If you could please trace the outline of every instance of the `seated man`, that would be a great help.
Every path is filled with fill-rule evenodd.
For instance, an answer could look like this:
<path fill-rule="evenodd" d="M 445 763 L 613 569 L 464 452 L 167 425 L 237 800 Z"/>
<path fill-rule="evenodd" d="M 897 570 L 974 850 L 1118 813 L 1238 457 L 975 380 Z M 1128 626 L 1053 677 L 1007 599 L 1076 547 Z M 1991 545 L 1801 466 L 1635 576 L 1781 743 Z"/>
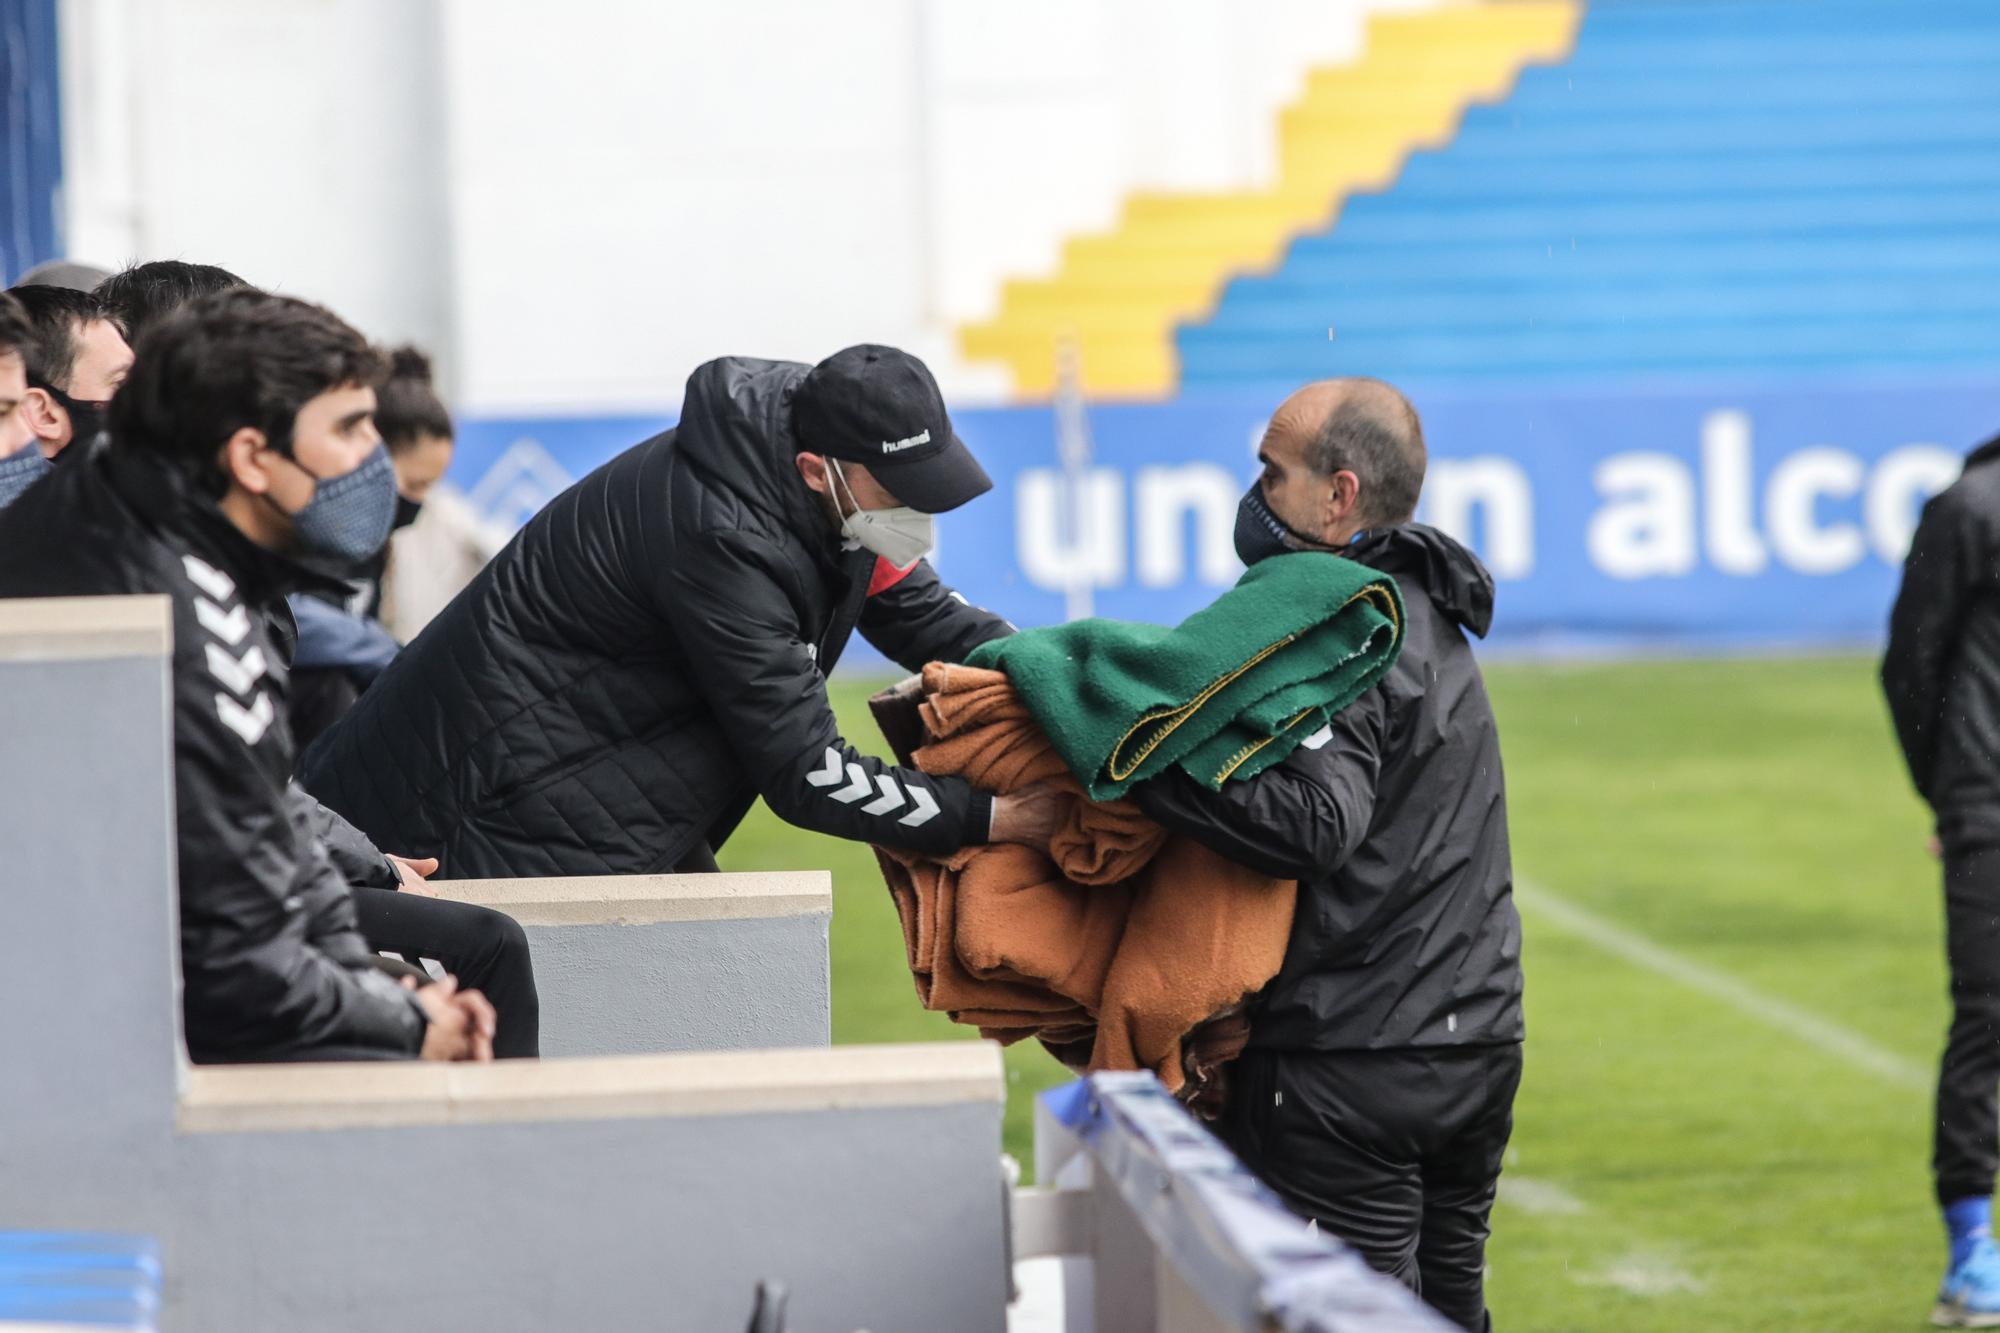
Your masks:
<path fill-rule="evenodd" d="M 370 420 L 381 359 L 362 337 L 327 311 L 295 300 L 239 289 L 205 298 L 166 318 L 150 333 L 110 412 L 113 443 L 53 472 L 0 515 L 0 596 L 167 594 L 173 606 L 176 799 L 185 1038 L 195 1061 L 330 1059 L 491 1059 L 496 1020 L 484 997 L 448 981 L 405 989 L 385 977 L 356 925 L 354 898 L 314 834 L 312 804 L 287 787 L 295 752 L 284 718 L 287 682 L 266 607 L 312 579 L 291 554 L 341 545 L 361 532 L 383 540 L 394 511 L 394 478 Z"/>
<path fill-rule="evenodd" d="M 91 294 L 59 287 L 21 286 L 10 291 L 27 313 L 34 333 L 26 349 L 28 390 L 20 411 L 42 452 L 53 459 L 74 444 L 87 447 L 103 429 L 103 413 L 131 365 L 132 355 L 117 326 Z"/>

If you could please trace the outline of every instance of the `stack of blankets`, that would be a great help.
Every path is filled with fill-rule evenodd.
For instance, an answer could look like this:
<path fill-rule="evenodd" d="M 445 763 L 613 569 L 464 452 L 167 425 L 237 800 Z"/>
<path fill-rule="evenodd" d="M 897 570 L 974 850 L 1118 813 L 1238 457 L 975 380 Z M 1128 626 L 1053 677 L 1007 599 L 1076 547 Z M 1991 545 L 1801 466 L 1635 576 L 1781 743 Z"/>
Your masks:
<path fill-rule="evenodd" d="M 1213 790 L 1277 763 L 1382 677 L 1401 648 L 1402 608 L 1393 580 L 1340 557 L 1302 552 L 1261 561 L 1216 602 L 1174 629 L 1099 619 L 1030 631 L 980 647 L 966 666 L 933 663 L 917 678 L 870 701 L 901 761 L 1005 794 L 1047 781 L 1069 798 L 1048 853 L 1012 844 L 968 847 L 944 859 L 878 846 L 921 1003 L 1006 1044 L 1033 1036 L 1074 1070 L 1149 1069 L 1200 1112 L 1219 1109 L 1224 1068 L 1249 1039 L 1246 1003 L 1279 969 L 1289 937 L 1297 885 L 1230 863 L 1191 838 L 1171 835 L 1123 797 L 1137 784 L 1176 766 Z"/>

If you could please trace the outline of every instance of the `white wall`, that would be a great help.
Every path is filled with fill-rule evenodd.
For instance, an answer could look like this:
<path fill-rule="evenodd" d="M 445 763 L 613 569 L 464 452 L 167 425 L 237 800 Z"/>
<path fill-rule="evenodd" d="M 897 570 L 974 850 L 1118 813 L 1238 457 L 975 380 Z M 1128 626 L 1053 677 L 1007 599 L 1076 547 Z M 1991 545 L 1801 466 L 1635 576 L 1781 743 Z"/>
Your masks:
<path fill-rule="evenodd" d="M 1049 271 L 1066 235 L 1111 225 L 1128 190 L 1234 188 L 1269 179 L 1277 107 L 1296 94 L 1306 68 L 1355 54 L 1366 10 L 1417 8 L 1434 0 L 1023 0 L 999 7 L 940 0 L 566 0 L 62 0 L 70 253 L 101 264 L 168 256 L 220 263 L 258 282 L 326 301 L 376 336 L 432 344 L 463 409 L 578 412 L 672 407 L 691 367 L 725 351 L 813 359 L 856 340 L 900 342 L 930 359 L 957 400 L 995 399 L 1006 388 L 997 371 L 955 363 L 953 324 L 991 312 L 1003 278 Z"/>

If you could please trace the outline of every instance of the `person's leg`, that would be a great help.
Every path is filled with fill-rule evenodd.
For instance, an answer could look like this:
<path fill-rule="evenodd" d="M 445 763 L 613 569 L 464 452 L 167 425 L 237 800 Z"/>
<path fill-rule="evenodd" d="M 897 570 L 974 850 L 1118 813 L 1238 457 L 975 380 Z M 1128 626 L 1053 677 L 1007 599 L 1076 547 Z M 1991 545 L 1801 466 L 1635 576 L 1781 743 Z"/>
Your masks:
<path fill-rule="evenodd" d="M 1462 1092 L 1449 1100 L 1459 1103 L 1458 1114 L 1447 1110 L 1441 1119 L 1450 1129 L 1423 1164 L 1424 1214 L 1418 1260 L 1425 1300 L 1448 1319 L 1476 1333 L 1491 1327 L 1483 1299 L 1484 1249 L 1489 1233 L 1489 1219 L 1512 1125 L 1512 1110 L 1522 1071 L 1522 1049 L 1515 1045 L 1452 1051 L 1446 1058 L 1447 1079 Z"/>
<path fill-rule="evenodd" d="M 394 890 L 357 886 L 353 890 L 361 932 L 374 948 L 395 953 L 414 963 L 420 958 L 434 958 L 466 988 L 480 990 L 493 1005 L 499 1022 L 493 1050 L 498 1058 L 526 1058 L 538 1055 L 539 1003 L 527 939 L 519 924 L 505 914 L 480 906 Z"/>
<path fill-rule="evenodd" d="M 1231 1067 L 1230 1098 L 1217 1133 L 1290 1209 L 1357 1250 L 1371 1267 L 1418 1289 L 1417 1253 L 1423 1202 L 1412 1129 L 1392 1106 L 1396 1074 L 1380 1052 L 1309 1053 L 1249 1051 Z"/>
<path fill-rule="evenodd" d="M 1933 1168 L 1936 1193 L 1940 1205 L 1992 1194 L 2000 1148 L 2000 1113 L 1996 1109 L 1996 1092 L 2000 1090 L 2000 849 L 1951 858 L 1945 865 L 1946 937 L 1953 1015 L 1941 1064 L 1937 1089 Z"/>

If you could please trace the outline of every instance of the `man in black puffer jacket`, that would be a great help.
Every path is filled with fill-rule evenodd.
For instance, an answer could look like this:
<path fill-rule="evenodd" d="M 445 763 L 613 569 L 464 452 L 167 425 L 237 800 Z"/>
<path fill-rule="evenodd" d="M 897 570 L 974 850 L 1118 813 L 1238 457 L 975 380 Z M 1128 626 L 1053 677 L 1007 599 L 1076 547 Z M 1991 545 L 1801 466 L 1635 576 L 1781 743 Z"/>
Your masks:
<path fill-rule="evenodd" d="M 1275 412 L 1260 454 L 1267 468 L 1240 508 L 1236 548 L 1247 564 L 1294 550 L 1334 550 L 1398 580 L 1407 615 L 1402 653 L 1388 675 L 1280 764 L 1214 792 L 1173 769 L 1136 790 L 1141 809 L 1165 826 L 1195 837 L 1229 860 L 1300 883 L 1293 929 L 1281 970 L 1252 1004 L 1250 1048 L 1232 1070 L 1221 1136 L 1297 1211 L 1356 1248 L 1373 1267 L 1409 1282 L 1437 1309 L 1469 1330 L 1484 1328 L 1483 1249 L 1522 1066 L 1522 988 L 1501 760 L 1495 721 L 1464 632 L 1484 636 L 1494 608 L 1492 577 L 1461 544 L 1412 522 L 1426 463 L 1417 415 L 1392 388 L 1371 380 L 1308 385 Z"/>
<path fill-rule="evenodd" d="M 928 776 L 862 755 L 841 739 L 824 683 L 856 627 L 887 656 L 914 671 L 930 660 L 954 660 L 1010 626 L 946 589 L 924 561 L 932 516 L 985 492 L 991 483 L 953 432 L 935 383 L 923 363 L 895 349 L 860 345 L 815 366 L 733 357 L 702 365 L 688 382 L 680 424 L 604 465 L 553 500 L 388 668 L 342 722 L 307 753 L 306 787 L 379 843 L 435 854 L 451 877 L 629 874 L 702 869 L 759 794 L 786 820 L 831 835 L 941 854 L 988 841 L 1045 842 L 1057 807 L 1046 792 L 995 798 L 955 778 Z"/>

